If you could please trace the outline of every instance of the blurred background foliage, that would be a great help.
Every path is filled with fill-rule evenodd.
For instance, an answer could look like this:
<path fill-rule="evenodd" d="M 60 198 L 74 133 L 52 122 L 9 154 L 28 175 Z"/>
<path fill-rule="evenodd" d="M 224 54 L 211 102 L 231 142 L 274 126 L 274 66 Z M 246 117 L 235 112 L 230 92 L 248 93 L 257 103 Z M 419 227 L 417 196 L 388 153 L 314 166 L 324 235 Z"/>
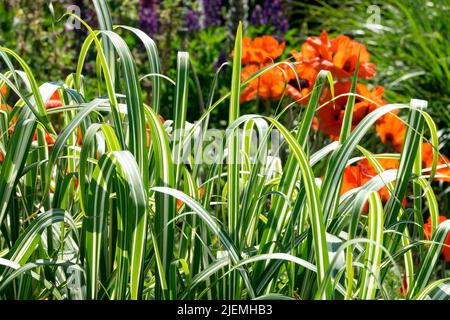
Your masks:
<path fill-rule="evenodd" d="M 317 35 L 324 29 L 332 36 L 344 33 L 366 45 L 376 66 L 377 75 L 373 82 L 384 86 L 386 99 L 391 102 L 408 102 L 411 97 L 428 100 L 432 114 L 441 129 L 441 141 L 444 153 L 449 153 L 450 102 L 449 31 L 450 0 L 429 1 L 423 0 L 384 1 L 364 0 L 341 1 L 337 0 L 318 1 L 264 0 L 110 0 L 109 4 L 115 24 L 125 24 L 141 28 L 156 41 L 160 52 L 163 73 L 174 79 L 177 50 L 187 50 L 190 54 L 194 72 L 191 78 L 190 112 L 187 119 L 196 119 L 205 107 L 214 74 L 222 64 L 230 60 L 232 38 L 237 21 L 243 20 L 245 35 L 252 37 L 269 34 L 286 41 L 285 59 L 292 49 L 298 49 L 307 36 Z M 71 4 L 79 7 L 81 17 L 92 26 L 97 27 L 94 8 L 91 1 L 75 0 L 3 0 L 0 4 L 0 45 L 12 48 L 24 57 L 34 70 L 39 70 L 40 80 L 62 81 L 75 67 L 78 52 L 85 35 L 84 28 L 77 29 L 67 25 L 62 29 L 58 20 Z M 218 95 L 228 90 L 230 68 L 224 68 L 220 76 Z M 141 49 L 131 36 L 128 41 L 140 65 L 145 66 Z M 173 98 L 166 88 L 162 104 L 162 114 L 169 116 L 168 110 Z M 219 115 L 227 111 L 217 108 L 211 119 L 212 125 L 220 126 Z M 251 112 L 254 104 L 245 104 L 244 108 Z M 147 95 L 150 91 L 150 83 L 145 83 Z M 86 67 L 93 68 L 93 62 Z M 95 61 L 93 56 L 88 61 Z"/>
<path fill-rule="evenodd" d="M 160 54 L 163 73 L 172 78 L 175 77 L 176 53 L 181 49 L 190 53 L 194 75 L 191 80 L 192 93 L 190 103 L 192 107 L 187 119 L 196 119 L 205 106 L 211 88 L 212 78 L 221 65 L 230 60 L 233 36 L 238 20 L 244 20 L 247 37 L 270 33 L 287 42 L 288 48 L 298 48 L 301 39 L 298 28 L 289 28 L 288 15 L 291 5 L 282 1 L 265 0 L 259 1 L 235 0 L 231 1 L 213 0 L 188 1 L 176 0 L 110 0 L 109 4 L 114 24 L 124 24 L 138 27 L 147 33 L 156 41 Z M 62 82 L 68 74 L 74 71 L 79 51 L 86 34 L 85 28 L 77 29 L 68 24 L 64 29 L 58 19 L 74 5 L 80 8 L 80 16 L 93 27 L 98 27 L 92 1 L 74 0 L 51 1 L 47 0 L 5 0 L 0 3 L 0 45 L 12 48 L 24 58 L 33 70 L 39 70 L 38 79 L 42 81 L 49 79 Z M 128 36 L 127 41 L 133 49 L 139 65 L 145 66 L 144 53 L 133 37 Z M 217 94 L 224 93 L 228 88 L 230 70 L 224 66 L 220 83 L 222 87 L 217 88 Z M 162 114 L 169 116 L 170 105 L 173 98 L 171 94 L 163 94 Z M 219 109 L 212 116 L 212 124 L 220 125 L 218 115 L 224 111 Z M 86 67 L 93 69 L 95 57 L 91 56 Z M 148 95 L 150 91 L 150 82 L 144 83 Z"/>

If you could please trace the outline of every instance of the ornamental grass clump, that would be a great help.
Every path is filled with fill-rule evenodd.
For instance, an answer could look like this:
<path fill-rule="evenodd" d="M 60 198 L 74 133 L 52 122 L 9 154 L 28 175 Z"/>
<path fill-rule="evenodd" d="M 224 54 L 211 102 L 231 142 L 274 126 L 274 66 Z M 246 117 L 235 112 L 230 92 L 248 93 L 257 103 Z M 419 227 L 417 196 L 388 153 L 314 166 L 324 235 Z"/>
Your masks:
<path fill-rule="evenodd" d="M 0 119 L 0 290 L 0 299 L 415 299 L 448 299 L 450 287 L 447 268 L 449 221 L 439 217 L 448 213 L 440 211 L 433 185 L 449 182 L 448 158 L 439 154 L 437 128 L 427 112 L 427 101 L 412 99 L 409 104 L 393 104 L 383 99 L 383 89 L 366 82 L 376 71 L 364 46 L 344 36 L 330 40 L 326 33 L 308 39 L 301 49 L 285 59 L 284 44 L 266 35 L 258 39 L 242 38 L 242 25 L 237 26 L 232 63 L 230 90 L 221 97 L 215 90 L 222 68 L 213 77 L 206 109 L 194 123 L 186 122 L 188 111 L 196 107 L 189 100 L 190 65 L 188 52 L 178 52 L 175 79 L 162 75 L 156 43 L 144 32 L 129 26 L 112 26 L 106 1 L 94 1 L 101 30 L 94 30 L 76 15 L 88 34 L 78 54 L 78 62 L 64 82 L 37 83 L 35 73 L 19 55 L 9 48 L 0 47 L 3 68 L 0 74 L 1 102 Z M 254 103 L 258 99 L 276 100 L 280 106 L 273 116 L 244 113 L 240 105 Z M 141 43 L 147 58 L 144 74 L 138 74 L 132 48 L 124 41 L 132 36 Z M 220 107 L 228 108 L 226 131 L 210 130 L 209 115 Z M 159 115 L 163 81 L 174 98 L 171 115 Z M 143 80 L 151 80 L 151 98 L 143 99 Z M 87 59 L 94 54 L 95 74 L 85 73 Z M 400 121 L 402 136 L 389 131 L 393 121 Z M 296 111 L 296 122 L 286 124 L 284 114 Z M 387 148 L 385 152 L 372 151 L 373 141 Z"/>

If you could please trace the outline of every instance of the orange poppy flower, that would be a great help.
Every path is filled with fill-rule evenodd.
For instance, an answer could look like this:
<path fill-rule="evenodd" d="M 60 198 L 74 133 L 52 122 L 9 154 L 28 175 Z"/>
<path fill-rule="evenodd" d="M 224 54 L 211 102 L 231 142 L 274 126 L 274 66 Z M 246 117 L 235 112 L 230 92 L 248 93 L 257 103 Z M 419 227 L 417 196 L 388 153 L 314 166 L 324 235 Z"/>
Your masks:
<path fill-rule="evenodd" d="M 374 64 L 369 62 L 370 58 L 370 55 L 365 46 L 355 41 L 344 35 L 341 35 L 331 41 L 331 47 L 333 54 L 333 64 L 336 78 L 344 78 L 352 76 L 356 70 L 356 66 L 358 59 L 359 54 L 360 65 L 358 72 L 358 77 L 365 79 L 372 78 L 376 73 L 374 69 Z"/>
<path fill-rule="evenodd" d="M 45 105 L 45 108 L 48 109 L 60 107 L 62 106 L 62 101 L 60 96 L 58 92 L 59 91 L 55 91 L 51 97 L 50 98 Z"/>
<path fill-rule="evenodd" d="M 442 259 L 446 262 L 450 262 L 450 234 L 449 232 L 445 240 L 445 246 L 442 247 L 441 255 Z M 431 240 L 432 234 L 431 230 L 432 230 L 431 220 L 432 219 L 428 218 L 427 223 L 424 224 L 424 235 L 427 240 Z M 445 216 L 439 216 L 439 224 L 440 224 L 445 221 L 448 220 Z"/>
<path fill-rule="evenodd" d="M 0 109 L 4 111 L 11 112 L 12 110 L 11 106 L 5 104 L 1 104 L 0 107 Z"/>
<path fill-rule="evenodd" d="M 316 74 L 314 69 L 308 70 L 307 79 L 301 79 L 300 87 L 296 79 L 295 73 L 289 66 L 282 65 L 278 67 L 268 70 L 257 79 L 254 79 L 243 91 L 240 98 L 241 102 L 249 101 L 254 99 L 258 96 L 263 99 L 280 99 L 284 91 L 296 100 L 301 100 L 309 91 L 303 89 L 307 87 L 303 84 L 311 85 L 314 81 Z M 273 60 L 282 55 L 285 47 L 285 42 L 279 42 L 273 37 L 268 35 L 252 39 L 248 37 L 243 37 L 242 56 L 242 64 L 247 65 L 242 71 L 241 77 L 244 82 L 250 75 L 271 64 Z"/>
<path fill-rule="evenodd" d="M 341 35 L 331 41 L 324 30 L 319 37 L 308 37 L 306 41 L 301 48 L 301 54 L 294 50 L 292 53 L 295 59 L 303 64 L 309 65 L 318 71 L 323 70 L 329 70 L 335 78 L 348 78 L 352 76 L 356 70 L 356 64 L 358 60 L 358 54 L 360 63 L 358 70 L 358 77 L 366 79 L 373 77 L 376 73 L 374 69 L 374 64 L 370 62 L 370 55 L 365 46 L 355 41 L 344 35 Z"/>
<path fill-rule="evenodd" d="M 361 181 L 361 169 L 359 165 L 354 166 L 350 165 L 345 168 L 344 172 L 343 183 L 341 189 L 341 195 L 342 195 L 351 190 L 359 187 L 363 185 Z"/>
<path fill-rule="evenodd" d="M 362 178 L 361 179 L 364 184 L 374 177 L 378 174 L 374 167 L 373 167 L 366 158 L 358 163 L 361 168 L 361 174 Z M 398 169 L 399 165 L 398 160 L 392 159 L 388 159 L 378 158 L 377 160 L 383 168 L 385 170 L 394 169 Z M 378 191 L 383 202 L 387 202 L 390 198 L 390 194 L 387 188 L 384 187 Z"/>
<path fill-rule="evenodd" d="M 440 181 L 450 182 L 450 159 L 443 155 L 438 157 L 438 166 L 445 165 L 447 166 L 437 170 L 437 174 L 440 176 L 435 177 L 435 180 Z M 422 167 L 425 168 L 431 168 L 432 166 L 433 160 L 432 145 L 428 143 L 423 143 L 422 146 Z"/>
<path fill-rule="evenodd" d="M 320 121 L 319 128 L 333 139 L 338 141 L 346 107 L 348 96 L 343 96 L 321 107 L 317 112 L 318 117 Z M 383 105 L 387 103 L 382 98 L 385 90 L 380 86 L 375 87 L 371 92 L 365 85 L 358 83 L 356 89 L 356 93 L 375 102 L 375 104 L 357 96 L 355 99 L 354 111 L 352 121 L 352 129 L 368 114 L 378 108 L 378 105 Z M 345 82 L 338 82 L 334 85 L 335 97 L 350 92 L 351 84 L 350 80 Z M 331 90 L 327 89 L 326 88 L 322 101 L 325 102 L 332 99 Z"/>
<path fill-rule="evenodd" d="M 204 194 L 204 190 L 205 191 L 203 187 L 201 187 L 201 189 L 200 187 L 198 191 L 199 197 L 199 199 L 203 199 L 202 198 Z M 181 200 L 177 199 L 177 212 L 180 209 L 183 204 L 183 202 Z"/>
<path fill-rule="evenodd" d="M 325 60 L 331 61 L 332 59 L 331 43 L 329 39 L 328 35 L 326 31 L 322 31 L 321 35 L 317 37 L 318 36 L 312 36 L 307 38 L 304 44 L 302 45 L 301 50 L 303 61 L 312 61 L 318 58 Z"/>
<path fill-rule="evenodd" d="M 342 185 L 340 194 L 342 195 L 351 190 L 362 186 L 364 183 L 362 180 L 361 167 L 358 165 L 354 166 L 350 165 L 345 168 L 344 172 Z M 363 209 L 363 213 L 367 213 L 368 211 L 368 204 L 366 203 Z"/>
<path fill-rule="evenodd" d="M 0 94 L 3 98 L 6 97 L 6 96 L 8 92 L 8 87 L 5 85 L 3 85 L 0 89 Z"/>
<path fill-rule="evenodd" d="M 45 136 L 45 139 L 48 145 L 49 145 L 49 150 L 50 148 L 50 147 L 54 145 L 56 141 L 47 131 L 44 132 Z M 33 137 L 33 141 L 37 141 L 37 132 L 35 132 Z"/>
<path fill-rule="evenodd" d="M 305 105 L 308 103 L 309 99 L 308 95 L 312 89 L 319 71 L 309 64 L 305 63 L 295 64 L 295 67 L 299 81 L 298 82 L 295 76 L 292 77 L 289 83 L 291 85 L 301 93 L 302 100 L 299 102 Z"/>
<path fill-rule="evenodd" d="M 406 126 L 399 118 L 392 114 L 388 113 L 379 120 L 376 125 L 376 131 L 381 139 L 382 143 L 392 146 L 395 151 L 400 152 L 403 145 L 404 140 L 406 132 Z"/>
<path fill-rule="evenodd" d="M 51 151 L 52 148 L 56 141 L 47 131 L 44 131 L 45 139 L 48 146 L 48 150 Z M 35 131 L 34 134 L 32 142 L 33 141 L 37 141 L 37 131 Z M 14 130 L 14 128 L 10 128 L 11 135 Z"/>
<path fill-rule="evenodd" d="M 362 186 L 378 174 L 374 167 L 370 163 L 367 159 L 363 159 L 353 166 L 347 166 L 344 171 L 343 181 L 341 189 L 341 195 L 351 190 Z M 383 168 L 385 170 L 394 169 L 398 169 L 398 160 L 393 159 L 389 159 L 377 158 L 377 160 Z M 381 199 L 384 203 L 388 201 L 390 197 L 390 193 L 385 186 L 378 191 L 380 195 Z M 366 204 L 363 211 L 367 213 L 368 205 Z M 403 203 L 405 206 L 405 198 Z"/>
<path fill-rule="evenodd" d="M 312 126 L 311 126 L 314 131 L 318 131 L 319 129 L 319 123 L 317 117 L 314 117 L 313 119 Z"/>
<path fill-rule="evenodd" d="M 286 94 L 291 96 L 296 100 L 302 97 L 301 93 L 291 85 L 290 85 L 288 81 L 295 77 L 292 69 L 285 65 L 280 65 L 264 72 L 263 74 L 249 82 L 248 86 L 243 91 L 240 98 L 241 102 L 249 101 L 254 99 L 258 96 L 263 99 L 273 99 L 275 100 L 280 99 L 283 94 L 284 90 L 286 90 Z M 256 65 L 249 65 L 242 70 L 241 79 L 243 81 L 247 80 L 251 75 L 261 69 Z M 269 64 L 265 66 L 271 65 Z"/>
<path fill-rule="evenodd" d="M 261 37 L 257 37 L 253 40 L 248 37 L 244 37 L 242 41 L 242 64 L 263 64 L 271 61 L 281 56 L 284 50 L 285 46 L 285 42 L 279 43 L 275 38 L 271 36 L 266 35 Z"/>

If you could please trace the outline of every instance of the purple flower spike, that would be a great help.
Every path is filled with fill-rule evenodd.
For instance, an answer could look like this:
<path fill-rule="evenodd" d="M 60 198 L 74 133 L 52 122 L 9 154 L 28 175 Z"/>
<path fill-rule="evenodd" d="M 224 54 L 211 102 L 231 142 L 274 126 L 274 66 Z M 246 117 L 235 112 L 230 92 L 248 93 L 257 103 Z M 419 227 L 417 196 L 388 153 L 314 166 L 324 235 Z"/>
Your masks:
<path fill-rule="evenodd" d="M 206 28 L 213 27 L 221 24 L 221 12 L 222 0 L 203 0 L 204 19 L 203 23 L 203 27 Z"/>
<path fill-rule="evenodd" d="M 158 29 L 158 19 L 157 10 L 159 5 L 158 0 L 140 0 L 140 4 L 141 8 L 139 14 L 140 24 L 140 28 L 145 32 L 150 35 L 157 33 Z"/>
<path fill-rule="evenodd" d="M 284 33 L 288 31 L 289 27 L 287 19 L 282 9 L 281 0 L 266 0 L 264 4 L 263 11 L 263 16 L 267 18 L 277 32 Z"/>
<path fill-rule="evenodd" d="M 267 16 L 265 16 L 262 8 L 258 3 L 253 10 L 250 20 L 251 25 L 258 26 L 259 26 L 267 24 Z"/>
<path fill-rule="evenodd" d="M 199 30 L 199 22 L 198 13 L 191 9 L 187 11 L 187 13 L 185 17 L 185 21 L 187 29 L 190 32 L 194 32 Z"/>

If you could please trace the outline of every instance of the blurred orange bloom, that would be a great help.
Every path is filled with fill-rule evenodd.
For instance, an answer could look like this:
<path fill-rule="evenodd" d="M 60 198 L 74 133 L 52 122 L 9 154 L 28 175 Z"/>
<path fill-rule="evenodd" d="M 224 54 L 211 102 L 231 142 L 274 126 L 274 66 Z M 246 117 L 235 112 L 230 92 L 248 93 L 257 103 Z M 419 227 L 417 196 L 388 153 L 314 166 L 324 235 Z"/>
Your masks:
<path fill-rule="evenodd" d="M 58 92 L 59 91 L 55 91 L 53 95 L 50 98 L 45 105 L 45 108 L 48 109 L 60 107 L 62 106 L 62 101 L 60 96 Z"/>
<path fill-rule="evenodd" d="M 49 149 L 55 144 L 56 140 L 46 131 L 44 133 L 46 142 L 49 146 Z M 35 132 L 33 137 L 33 141 L 37 141 L 37 132 Z"/>
<path fill-rule="evenodd" d="M 78 179 L 75 175 L 74 177 L 73 175 L 74 187 L 77 188 L 79 184 Z"/>
<path fill-rule="evenodd" d="M 376 125 L 376 130 L 383 144 L 387 144 L 392 146 L 395 151 L 400 152 L 402 147 L 406 132 L 406 126 L 398 117 L 391 113 L 388 113 L 379 120 Z"/>
<path fill-rule="evenodd" d="M 444 244 L 447 245 L 442 247 L 441 255 L 442 259 L 446 262 L 450 262 L 450 247 L 447 246 L 450 246 L 450 232 L 447 236 Z M 432 236 L 431 232 L 432 228 L 431 221 L 430 217 L 429 217 L 426 224 L 424 224 L 424 233 L 425 239 L 430 240 Z M 439 224 L 440 224 L 445 221 L 448 220 L 445 216 L 439 216 Z"/>
<path fill-rule="evenodd" d="M 435 177 L 435 180 L 439 181 L 443 181 L 450 182 L 450 159 L 443 155 L 438 157 L 438 166 L 444 165 L 447 166 L 437 170 L 438 177 Z M 422 167 L 425 168 L 431 168 L 432 166 L 433 160 L 432 145 L 428 143 L 423 143 L 422 146 Z"/>
<path fill-rule="evenodd" d="M 348 100 L 348 96 L 344 96 L 336 99 L 334 102 L 330 102 L 320 108 L 317 112 L 319 120 L 319 128 L 333 139 L 337 140 L 339 137 L 344 116 L 346 105 Z M 356 89 L 356 94 L 363 96 L 375 102 L 375 104 L 357 96 L 355 99 L 355 103 L 352 121 L 352 129 L 368 114 L 378 108 L 378 105 L 383 105 L 387 103 L 382 97 L 384 93 L 384 89 L 380 86 L 375 87 L 371 92 L 365 85 L 358 83 Z M 337 82 L 334 86 L 335 97 L 350 92 L 351 84 L 350 80 L 343 82 Z M 320 99 L 324 102 L 332 100 L 331 90 L 326 89 L 322 99 Z"/>
<path fill-rule="evenodd" d="M 8 112 L 11 112 L 12 110 L 11 106 L 5 104 L 1 104 L 0 107 L 0 109 Z"/>
<path fill-rule="evenodd" d="M 402 283 L 402 285 L 399 290 L 401 296 L 406 297 L 408 292 L 408 285 L 407 280 L 406 273 L 404 273 Z"/>
<path fill-rule="evenodd" d="M 370 62 L 370 55 L 365 46 L 355 41 L 344 35 L 341 35 L 331 41 L 324 30 L 319 37 L 308 37 L 306 41 L 301 48 L 301 52 L 292 51 L 294 58 L 302 64 L 312 66 L 316 71 L 325 70 L 329 70 L 335 78 L 348 78 L 352 76 L 356 70 L 356 66 L 359 54 L 360 65 L 358 69 L 358 77 L 365 79 L 369 79 L 375 75 L 374 64 Z"/>
<path fill-rule="evenodd" d="M 6 97 L 6 96 L 8 92 L 8 87 L 5 85 L 3 85 L 0 90 L 0 94 L 2 97 Z"/>
<path fill-rule="evenodd" d="M 319 124 L 318 119 L 319 118 L 315 117 L 314 116 L 311 128 L 315 131 L 318 131 L 319 129 Z"/>
<path fill-rule="evenodd" d="M 17 119 L 15 116 L 11 121 L 11 126 L 10 124 L 9 131 L 9 132 L 11 136 L 14 130 L 14 125 L 17 121 Z M 4 111 L 7 111 L 8 113 L 12 112 L 12 110 L 11 106 L 3 104 L 1 104 L 0 109 Z"/>
<path fill-rule="evenodd" d="M 242 64 L 246 65 L 249 64 L 263 64 L 271 61 L 281 56 L 284 50 L 285 46 L 285 42 L 279 43 L 275 38 L 271 36 L 266 35 L 261 37 L 257 37 L 253 40 L 248 37 L 244 37 L 242 43 Z"/>
<path fill-rule="evenodd" d="M 291 68 L 285 65 L 279 65 L 281 66 L 274 67 L 262 73 L 263 74 L 249 82 L 248 86 L 243 91 L 240 98 L 241 102 L 249 101 L 254 99 L 258 96 L 263 99 L 280 99 L 283 94 L 284 90 L 286 90 L 286 95 L 290 95 L 296 100 L 302 97 L 301 93 L 288 82 L 295 77 L 294 73 Z M 249 65 L 242 70 L 241 79 L 242 81 L 246 81 L 249 77 L 260 69 L 260 67 L 256 65 Z M 262 67 L 270 65 L 268 64 Z"/>
<path fill-rule="evenodd" d="M 83 138 L 81 129 L 79 126 L 77 129 L 77 141 L 79 146 L 82 146 L 82 142 Z"/>
<path fill-rule="evenodd" d="M 146 123 L 146 134 L 147 142 L 147 146 L 150 146 L 151 137 L 150 136 L 150 127 L 148 123 Z M 159 119 L 162 125 L 163 124 L 165 123 L 165 119 L 160 115 L 158 115 Z"/>
<path fill-rule="evenodd" d="M 205 191 L 203 187 L 201 187 L 201 189 L 200 187 L 198 191 L 199 197 L 199 199 L 203 199 L 202 198 L 204 194 L 204 190 Z M 183 204 L 183 202 L 181 200 L 177 199 L 177 210 L 179 210 Z"/>
<path fill-rule="evenodd" d="M 62 106 L 62 101 L 58 91 L 55 91 L 50 98 L 45 104 L 45 108 L 48 109 L 60 107 Z M 51 148 L 54 144 L 56 141 L 49 133 L 45 131 L 45 139 L 47 143 L 49 146 L 49 150 L 51 150 Z M 34 133 L 33 141 L 37 141 L 37 132 Z"/>

